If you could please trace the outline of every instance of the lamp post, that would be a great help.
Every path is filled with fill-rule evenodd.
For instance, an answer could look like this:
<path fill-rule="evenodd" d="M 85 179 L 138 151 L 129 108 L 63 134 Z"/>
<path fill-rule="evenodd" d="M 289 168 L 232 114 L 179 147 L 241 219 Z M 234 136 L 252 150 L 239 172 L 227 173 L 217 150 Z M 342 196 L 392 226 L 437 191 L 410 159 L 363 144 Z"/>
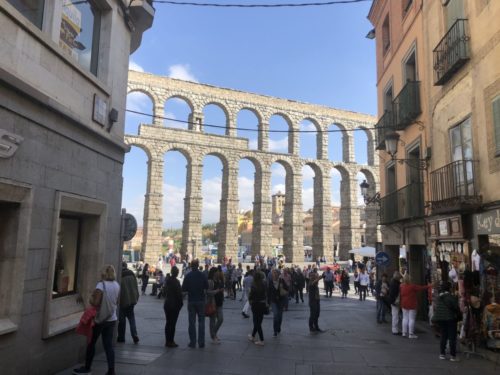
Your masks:
<path fill-rule="evenodd" d="M 409 166 L 416 169 L 421 170 L 427 170 L 428 166 L 429 158 L 421 159 L 412 158 L 410 159 L 399 159 L 395 157 L 397 153 L 398 144 L 400 136 L 397 132 L 391 132 L 385 136 L 385 148 L 387 152 L 391 157 L 391 160 L 399 162 L 401 164 L 405 163 Z"/>
<path fill-rule="evenodd" d="M 368 205 L 374 203 L 378 203 L 380 200 L 380 193 L 378 192 L 372 197 L 368 196 L 368 191 L 370 186 L 365 179 L 360 185 L 361 191 L 365 204 Z"/>

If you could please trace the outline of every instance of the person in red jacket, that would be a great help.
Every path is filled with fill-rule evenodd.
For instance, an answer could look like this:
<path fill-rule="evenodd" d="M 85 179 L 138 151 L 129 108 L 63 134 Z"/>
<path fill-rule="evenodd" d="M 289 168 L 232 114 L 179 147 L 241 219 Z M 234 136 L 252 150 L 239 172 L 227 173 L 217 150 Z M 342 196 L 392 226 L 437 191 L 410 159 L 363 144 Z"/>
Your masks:
<path fill-rule="evenodd" d="M 417 292 L 421 290 L 427 290 L 431 285 L 417 285 L 411 283 L 410 275 L 406 274 L 403 279 L 403 282 L 400 287 L 400 304 L 403 312 L 402 331 L 402 337 L 408 337 L 411 339 L 415 339 L 419 337 L 414 334 L 415 321 L 417 309 Z"/>

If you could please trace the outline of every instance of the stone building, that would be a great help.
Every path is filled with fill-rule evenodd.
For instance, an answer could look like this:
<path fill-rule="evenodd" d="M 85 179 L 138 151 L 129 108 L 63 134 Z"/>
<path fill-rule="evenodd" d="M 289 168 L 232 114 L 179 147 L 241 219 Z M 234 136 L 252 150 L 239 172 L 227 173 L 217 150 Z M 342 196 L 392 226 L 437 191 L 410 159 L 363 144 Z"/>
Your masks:
<path fill-rule="evenodd" d="M 255 168 L 253 211 L 253 225 L 252 248 L 253 254 L 270 254 L 272 250 L 273 226 L 271 193 L 271 167 L 273 163 L 280 163 L 286 171 L 285 184 L 286 195 L 283 207 L 283 251 L 287 259 L 301 261 L 303 256 L 302 187 L 302 166 L 309 165 L 314 172 L 314 231 L 313 256 L 325 256 L 330 259 L 334 256 L 329 251 L 332 247 L 331 221 L 330 172 L 334 168 L 341 173 L 340 258 L 346 258 L 348 249 L 360 246 L 357 173 L 365 174 L 373 192 L 378 191 L 378 161 L 375 157 L 373 126 L 375 122 L 372 116 L 310 104 L 222 88 L 131 71 L 128 86 L 129 92 L 142 92 L 152 100 L 153 114 L 153 124 L 140 124 L 138 134 L 126 136 L 126 143 L 143 149 L 148 158 L 148 179 L 144 212 L 144 249 L 147 261 L 157 259 L 162 227 L 162 213 L 164 154 L 172 150 L 181 152 L 187 160 L 186 195 L 184 202 L 183 242 L 181 253 L 193 252 L 195 256 L 201 250 L 201 211 L 202 205 L 201 182 L 204 156 L 211 155 L 218 157 L 222 163 L 222 195 L 220 203 L 220 217 L 218 225 L 218 255 L 220 259 L 225 256 L 235 258 L 238 241 L 238 175 L 239 161 L 243 159 L 249 160 Z M 168 128 L 164 126 L 164 103 L 171 98 L 179 98 L 185 101 L 191 110 L 188 129 Z M 287 153 L 269 152 L 269 119 L 276 114 L 280 116 L 289 124 Z M 248 138 L 237 137 L 236 117 L 242 109 L 251 110 L 259 120 L 257 150 L 250 149 Z M 315 159 L 304 159 L 300 157 L 298 131 L 300 122 L 305 119 L 311 121 L 317 130 Z M 205 131 L 203 117 L 203 108 L 211 104 L 219 105 L 226 117 L 225 135 L 210 134 Z M 333 124 L 342 131 L 342 162 L 333 162 L 328 159 L 328 129 Z M 353 134 L 355 128 L 364 131 L 367 136 L 367 165 L 355 164 Z M 377 213 L 375 208 L 366 208 L 366 242 L 374 246 L 377 241 Z"/>
<path fill-rule="evenodd" d="M 151 2 L 115 0 L 75 1 L 68 0 L 36 1 L 0 0 L 0 186 L 0 373 L 9 375 L 54 373 L 82 359 L 87 341 L 73 332 L 99 276 L 104 263 L 111 263 L 120 270 L 120 240 L 122 167 L 127 146 L 124 142 L 124 116 L 129 54 L 140 46 L 143 31 L 151 26 L 154 13 Z"/>

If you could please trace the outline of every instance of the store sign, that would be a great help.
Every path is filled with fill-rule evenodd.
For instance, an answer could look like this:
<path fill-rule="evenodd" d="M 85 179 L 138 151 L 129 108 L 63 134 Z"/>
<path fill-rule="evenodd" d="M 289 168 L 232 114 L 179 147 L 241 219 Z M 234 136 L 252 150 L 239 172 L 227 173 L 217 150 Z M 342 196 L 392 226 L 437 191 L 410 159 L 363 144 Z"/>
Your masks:
<path fill-rule="evenodd" d="M 495 210 L 490 211 L 483 213 L 474 215 L 474 225 L 476 229 L 477 234 L 481 235 L 494 234 L 500 234 L 500 208 Z"/>
<path fill-rule="evenodd" d="M 12 157 L 17 150 L 20 144 L 23 142 L 24 138 L 18 135 L 9 132 L 3 129 L 0 129 L 0 158 L 8 158 Z"/>

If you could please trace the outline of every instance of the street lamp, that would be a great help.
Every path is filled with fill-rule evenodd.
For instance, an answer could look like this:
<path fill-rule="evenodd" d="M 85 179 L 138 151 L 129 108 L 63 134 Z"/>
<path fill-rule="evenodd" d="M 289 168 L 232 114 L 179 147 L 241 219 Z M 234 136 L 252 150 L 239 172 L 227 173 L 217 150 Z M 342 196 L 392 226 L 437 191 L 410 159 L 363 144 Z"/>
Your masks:
<path fill-rule="evenodd" d="M 372 197 L 368 196 L 368 191 L 370 186 L 365 179 L 360 185 L 361 191 L 365 204 L 368 205 L 374 203 L 379 203 L 380 201 L 380 193 L 378 192 Z"/>
<path fill-rule="evenodd" d="M 399 162 L 401 164 L 405 163 L 409 166 L 416 169 L 421 170 L 427 170 L 429 158 L 423 159 L 418 159 L 414 158 L 408 159 L 399 159 L 395 157 L 397 153 L 397 149 L 400 136 L 397 132 L 391 132 L 385 136 L 385 148 L 387 153 L 391 156 L 391 160 Z"/>

